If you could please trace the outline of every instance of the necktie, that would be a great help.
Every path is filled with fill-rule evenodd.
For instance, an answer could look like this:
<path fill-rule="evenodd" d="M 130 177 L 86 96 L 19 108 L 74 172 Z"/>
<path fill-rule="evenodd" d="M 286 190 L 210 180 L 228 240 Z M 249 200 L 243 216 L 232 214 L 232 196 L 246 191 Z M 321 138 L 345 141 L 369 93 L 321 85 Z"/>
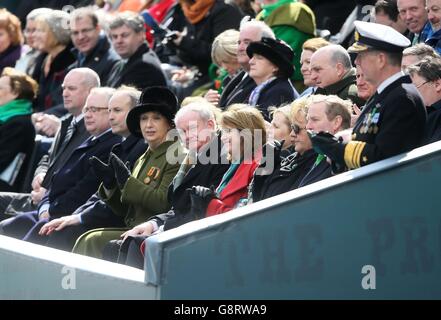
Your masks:
<path fill-rule="evenodd" d="M 60 150 L 63 150 L 70 141 L 72 137 L 76 130 L 77 123 L 76 122 L 73 118 L 67 129 L 66 134 L 62 142 L 62 144 L 60 148 Z"/>

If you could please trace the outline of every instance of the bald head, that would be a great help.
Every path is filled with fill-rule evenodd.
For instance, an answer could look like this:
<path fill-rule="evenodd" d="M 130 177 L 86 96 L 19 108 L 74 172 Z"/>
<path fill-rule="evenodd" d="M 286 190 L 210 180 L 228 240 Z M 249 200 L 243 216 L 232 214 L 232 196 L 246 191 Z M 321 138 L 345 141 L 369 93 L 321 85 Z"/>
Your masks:
<path fill-rule="evenodd" d="M 341 80 L 344 76 L 352 67 L 350 57 L 347 51 L 341 45 L 328 45 L 317 50 L 311 57 L 310 70 L 311 68 L 311 80 L 315 82 L 318 87 L 323 88 L 327 87 Z"/>

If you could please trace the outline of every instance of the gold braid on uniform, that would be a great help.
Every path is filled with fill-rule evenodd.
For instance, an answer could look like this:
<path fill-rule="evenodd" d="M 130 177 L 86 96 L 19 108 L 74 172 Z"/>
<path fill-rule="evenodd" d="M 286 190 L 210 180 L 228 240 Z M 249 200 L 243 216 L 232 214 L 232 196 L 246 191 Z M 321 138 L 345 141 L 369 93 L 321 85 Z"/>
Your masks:
<path fill-rule="evenodd" d="M 355 141 L 350 141 L 345 147 L 344 158 L 346 165 L 349 169 L 353 169 L 361 167 L 361 155 L 364 148 L 366 144 L 365 142 Z"/>

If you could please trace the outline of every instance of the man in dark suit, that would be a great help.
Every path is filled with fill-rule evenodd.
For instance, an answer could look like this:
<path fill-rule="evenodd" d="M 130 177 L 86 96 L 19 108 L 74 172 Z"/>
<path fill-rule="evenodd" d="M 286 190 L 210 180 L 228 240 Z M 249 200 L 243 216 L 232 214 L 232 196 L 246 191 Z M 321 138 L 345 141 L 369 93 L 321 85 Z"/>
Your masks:
<path fill-rule="evenodd" d="M 69 67 L 70 69 L 82 67 L 87 67 L 93 70 L 99 75 L 102 85 L 106 86 L 112 67 L 121 59 L 112 47 L 107 37 L 102 31 L 98 18 L 95 12 L 90 6 L 86 8 L 78 8 L 71 13 L 70 24 L 71 36 L 72 42 L 75 48 L 71 50 L 77 58 L 77 61 Z"/>
<path fill-rule="evenodd" d="M 10 193 L 0 193 L 0 220 L 13 216 L 19 212 L 23 212 L 35 210 L 49 186 L 53 176 L 72 154 L 74 150 L 88 138 L 89 134 L 85 128 L 82 111 L 89 93 L 91 89 L 100 85 L 99 77 L 93 70 L 86 68 L 80 68 L 70 71 L 66 76 L 63 83 L 63 95 L 64 105 L 70 114 L 61 121 L 60 127 L 52 144 L 48 154 L 41 159 L 35 172 L 32 184 L 32 191 L 30 194 Z"/>
<path fill-rule="evenodd" d="M 114 91 L 112 88 L 94 88 L 91 92 L 87 99 L 86 104 L 83 110 L 85 126 L 91 136 L 73 151 L 71 155 L 66 161 L 52 177 L 50 187 L 46 192 L 36 211 L 20 214 L 15 217 L 7 219 L 0 223 L 0 233 L 17 238 L 22 238 L 33 226 L 58 217 L 64 214 L 70 214 L 81 205 L 98 189 L 99 183 L 98 178 L 94 175 L 92 167 L 89 161 L 90 157 L 95 156 L 103 161 L 107 160 L 111 149 L 114 144 L 120 141 L 120 137 L 113 135 L 110 129 L 108 113 L 108 102 Z"/>
<path fill-rule="evenodd" d="M 357 53 L 356 64 L 362 71 L 366 80 L 374 85 L 377 89 L 374 95 L 370 98 L 359 117 L 352 131 L 352 135 L 348 135 L 343 143 L 338 139 L 326 133 L 318 133 L 312 139 L 315 151 L 326 155 L 331 159 L 334 172 L 340 172 L 345 170 L 358 168 L 383 159 L 409 151 L 421 145 L 425 129 L 427 117 L 423 101 L 416 88 L 409 77 L 401 72 L 402 51 L 410 45 L 410 41 L 396 30 L 388 26 L 360 21 L 356 21 L 357 41 L 353 46 L 349 48 L 349 52 Z"/>
<path fill-rule="evenodd" d="M 110 23 L 109 28 L 110 36 L 113 46 L 122 59 L 115 65 L 110 73 L 109 79 L 107 85 L 115 88 L 124 85 L 130 85 L 135 87 L 140 90 L 153 86 L 167 86 L 165 76 L 161 68 L 159 59 L 153 51 L 149 48 L 145 38 L 145 27 L 144 22 L 141 16 L 137 14 L 128 12 L 118 14 Z"/>
<path fill-rule="evenodd" d="M 236 103 L 248 103 L 249 97 L 256 85 L 253 79 L 248 75 L 250 58 L 247 54 L 246 49 L 251 42 L 260 41 L 262 37 L 275 38 L 273 31 L 264 22 L 252 20 L 254 21 L 247 21 L 242 23 L 240 27 L 239 43 L 237 55 L 237 59 L 243 70 L 238 73 L 225 87 L 221 95 L 215 90 L 209 90 L 205 96 L 206 99 L 210 102 L 218 105 L 221 109 L 225 109 L 230 105 Z"/>
<path fill-rule="evenodd" d="M 105 202 L 101 200 L 97 194 L 94 194 L 82 205 L 74 211 L 72 215 L 67 215 L 53 220 L 41 226 L 35 226 L 33 232 L 28 234 L 27 240 L 35 243 L 42 244 L 62 250 L 71 251 L 77 238 L 82 234 L 89 230 L 96 228 L 123 227 L 125 224 L 122 217 L 115 215 Z M 128 113 L 137 103 L 141 93 L 135 89 L 127 87 L 120 87 L 113 95 L 109 102 L 109 118 L 112 132 L 123 137 L 124 141 L 114 146 L 112 150 L 119 158 L 125 162 L 129 162 L 131 167 L 135 164 L 136 160 L 146 151 L 147 145 L 144 140 L 131 135 L 126 124 L 126 117 Z"/>

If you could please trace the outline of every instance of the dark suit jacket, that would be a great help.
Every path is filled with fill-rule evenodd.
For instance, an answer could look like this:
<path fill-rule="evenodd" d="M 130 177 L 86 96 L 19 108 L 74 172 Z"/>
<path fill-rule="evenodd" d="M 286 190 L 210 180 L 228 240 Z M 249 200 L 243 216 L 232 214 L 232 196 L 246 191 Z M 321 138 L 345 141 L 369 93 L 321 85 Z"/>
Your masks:
<path fill-rule="evenodd" d="M 98 188 L 99 182 L 93 171 L 89 161 L 90 157 L 95 156 L 103 161 L 107 161 L 111 149 L 114 144 L 120 142 L 121 137 L 114 135 L 110 130 L 98 138 L 89 137 L 86 141 L 76 148 L 67 160 L 52 177 L 50 187 L 41 202 L 40 206 L 49 200 L 50 205 L 49 212 L 52 218 L 67 215 L 72 213 L 88 199 Z"/>
<path fill-rule="evenodd" d="M 216 137 L 211 143 L 205 146 L 201 151 L 207 155 L 208 160 L 210 155 L 210 150 L 217 150 L 217 154 L 215 158 L 215 163 L 210 163 L 206 164 L 200 163 L 199 158 L 197 163 L 187 173 L 179 186 L 174 190 L 173 182 L 169 187 L 168 196 L 169 201 L 172 205 L 172 209 L 168 212 L 154 216 L 151 220 L 155 220 L 160 225 L 164 224 L 164 230 L 168 230 L 179 226 L 195 219 L 190 213 L 191 203 L 188 189 L 194 186 L 203 186 L 205 187 L 218 186 L 224 174 L 228 169 L 230 165 L 225 156 L 220 153 L 221 145 L 220 138 Z"/>
<path fill-rule="evenodd" d="M 237 103 L 248 103 L 249 97 L 252 91 L 256 86 L 256 84 L 252 78 L 248 75 L 243 79 L 246 73 L 243 69 L 242 71 L 235 76 L 225 87 L 220 98 L 219 104 L 218 106 L 222 109 L 226 109 L 229 105 Z"/>
<path fill-rule="evenodd" d="M 17 176 L 15 183 L 11 186 L 0 181 L 0 191 L 17 191 L 22 182 L 34 147 L 35 131 L 30 119 L 30 115 L 22 115 L 20 116 L 16 116 L 8 120 L 7 122 L 0 124 L 0 173 L 4 171 L 19 153 L 24 153 L 25 157 Z"/>
<path fill-rule="evenodd" d="M 106 36 L 102 35 L 95 48 L 87 55 L 82 63 L 80 63 L 79 52 L 76 48 L 72 48 L 72 53 L 77 57 L 77 61 L 69 66 L 69 70 L 76 68 L 82 67 L 86 67 L 91 69 L 95 71 L 99 76 L 101 81 L 101 86 L 106 86 L 110 72 L 115 64 L 121 59 L 112 47 L 109 41 Z"/>
<path fill-rule="evenodd" d="M 73 117 L 72 115 L 62 120 L 60 129 L 57 133 L 50 149 L 48 155 L 42 157 L 35 172 L 34 176 L 45 171 L 46 174 L 42 184 L 42 186 L 48 189 L 53 175 L 70 157 L 76 148 L 82 144 L 90 135 L 85 128 L 84 123 L 84 119 L 78 122 L 76 130 L 70 139 L 69 143 L 63 146 L 64 139 L 65 141 L 67 129 L 71 122 Z"/>
<path fill-rule="evenodd" d="M 268 109 L 270 107 L 278 107 L 285 104 L 289 103 L 293 101 L 299 97 L 299 95 L 289 79 L 277 78 L 266 86 L 261 92 L 256 106 L 262 113 L 266 120 L 270 121 Z"/>
<path fill-rule="evenodd" d="M 73 214 L 81 214 L 82 225 L 88 228 L 121 227 L 125 227 L 124 219 L 122 217 L 115 215 L 105 202 L 101 200 L 97 194 L 95 194 L 89 198 L 86 203 L 79 207 Z M 130 135 L 126 140 L 121 143 L 116 144 L 112 149 L 112 152 L 116 154 L 124 163 L 129 162 L 130 164 L 130 168 L 132 168 L 138 158 L 140 158 L 145 152 L 148 146 L 143 139 L 140 139 Z"/>
<path fill-rule="evenodd" d="M 122 69 L 123 61 L 117 62 L 110 73 L 107 85 L 116 88 L 122 85 L 131 85 L 141 90 L 153 86 L 165 86 L 167 85 L 164 73 L 161 68 L 159 59 L 153 51 L 149 49 L 147 43 L 143 43 L 137 50 L 128 60 Z"/>

